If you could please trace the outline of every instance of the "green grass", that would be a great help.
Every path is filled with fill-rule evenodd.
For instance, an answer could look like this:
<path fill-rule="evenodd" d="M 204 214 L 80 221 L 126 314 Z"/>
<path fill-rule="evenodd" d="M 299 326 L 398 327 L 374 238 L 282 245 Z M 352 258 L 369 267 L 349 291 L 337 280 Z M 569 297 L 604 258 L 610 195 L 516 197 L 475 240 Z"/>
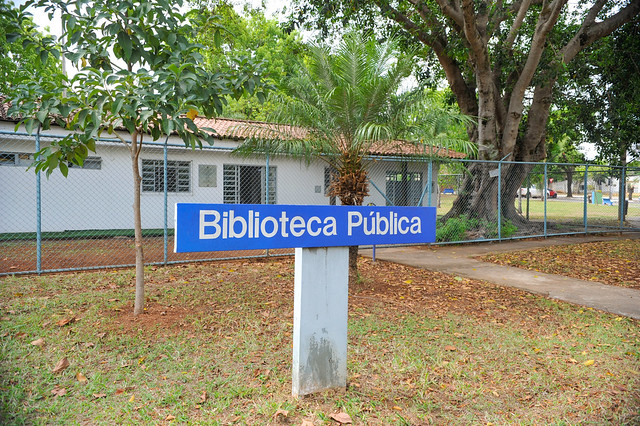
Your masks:
<path fill-rule="evenodd" d="M 584 215 L 584 205 L 580 197 L 575 197 L 572 201 L 568 201 L 561 198 L 555 199 L 549 199 L 547 202 L 547 219 L 550 221 L 557 221 L 582 224 Z M 587 204 L 587 215 L 589 224 L 604 224 L 619 225 L 618 212 L 618 206 L 614 206 Z M 544 201 L 538 198 L 529 200 L 529 219 L 536 220 L 542 221 L 544 218 Z M 438 209 L 438 215 L 444 215 L 450 210 L 457 195 L 442 195 L 440 205 Z M 637 216 L 640 214 L 640 205 L 635 204 L 631 204 L 629 208 L 629 216 Z M 527 202 L 526 198 L 522 198 L 522 214 L 526 215 Z M 515 204 L 517 209 L 519 204 L 517 198 Z"/>
<path fill-rule="evenodd" d="M 358 424 L 569 424 L 588 423 L 631 424 L 640 421 L 640 326 L 636 321 L 467 280 L 379 262 L 364 271 L 362 281 L 353 287 L 350 299 L 348 389 L 326 392 L 299 399 L 291 398 L 292 288 L 292 260 L 235 262 L 147 269 L 148 313 L 134 319 L 131 314 L 133 272 L 127 271 L 5 278 L 0 285 L 0 421 L 5 424 L 164 424 L 168 422 L 203 424 L 269 424 L 278 410 L 287 410 L 286 420 L 296 425 L 307 419 L 315 424 L 334 424 L 329 415 L 343 410 Z M 54 365 L 65 356 L 71 365 L 60 374 L 51 373 Z M 44 348 L 30 344 L 40 337 L 46 341 Z M 66 395 L 55 396 L 51 390 L 66 389 Z M 72 318 L 78 319 L 60 327 L 58 321 Z M 87 377 L 87 383 L 78 381 L 78 372 Z M 438 293 L 427 297 L 420 288 Z M 388 288 L 372 287 L 385 281 Z"/>

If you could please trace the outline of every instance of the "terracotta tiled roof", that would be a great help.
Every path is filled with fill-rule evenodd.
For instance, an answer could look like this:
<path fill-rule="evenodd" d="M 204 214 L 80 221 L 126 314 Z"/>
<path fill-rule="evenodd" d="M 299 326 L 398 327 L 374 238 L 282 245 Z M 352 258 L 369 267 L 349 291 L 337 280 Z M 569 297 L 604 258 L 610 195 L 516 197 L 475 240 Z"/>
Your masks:
<path fill-rule="evenodd" d="M 254 136 L 260 136 L 278 138 L 278 136 L 293 135 L 297 138 L 304 138 L 306 134 L 305 130 L 291 126 L 255 121 L 220 118 L 207 119 L 202 117 L 195 117 L 194 122 L 199 128 L 209 128 L 215 130 L 217 138 L 239 140 Z M 371 149 L 370 154 L 375 155 L 396 156 L 413 155 L 431 155 L 440 157 L 455 158 L 465 158 L 466 154 L 445 148 L 421 144 L 416 144 L 405 141 L 395 141 L 390 143 L 381 143 L 376 145 Z"/>
<path fill-rule="evenodd" d="M 278 138 L 287 135 L 293 135 L 297 138 L 304 138 L 307 132 L 303 129 L 292 126 L 255 121 L 221 118 L 208 119 L 203 117 L 196 117 L 193 122 L 200 128 L 207 128 L 215 130 L 216 138 L 223 139 L 241 140 L 253 136 L 258 136 Z M 451 158 L 465 158 L 466 154 L 440 147 L 436 147 L 422 144 L 415 144 L 404 141 L 395 141 L 391 143 L 378 144 L 371 149 L 370 155 L 398 156 L 411 155 L 430 155 Z M 18 121 L 7 116 L 8 105 L 0 96 L 0 121 Z"/>

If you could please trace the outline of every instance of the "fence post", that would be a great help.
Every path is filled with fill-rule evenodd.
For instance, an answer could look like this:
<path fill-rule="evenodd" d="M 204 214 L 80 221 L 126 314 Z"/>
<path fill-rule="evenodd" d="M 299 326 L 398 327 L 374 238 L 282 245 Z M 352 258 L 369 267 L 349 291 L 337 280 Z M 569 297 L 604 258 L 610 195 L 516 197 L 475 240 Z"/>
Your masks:
<path fill-rule="evenodd" d="M 168 147 L 167 145 L 169 136 L 167 135 L 164 142 L 163 151 L 163 180 L 164 184 L 163 188 L 164 196 L 164 206 L 163 229 L 163 245 L 164 261 L 164 265 L 167 265 L 168 261 Z"/>
<path fill-rule="evenodd" d="M 544 165 L 544 176 L 543 195 L 542 195 L 544 202 L 544 236 L 546 239 L 547 235 L 547 193 L 548 171 L 548 165 L 546 162 Z"/>
<path fill-rule="evenodd" d="M 626 165 L 623 165 L 621 173 L 621 178 L 619 186 L 619 208 L 620 226 L 621 231 L 624 226 L 625 213 L 626 193 Z"/>
<path fill-rule="evenodd" d="M 498 240 L 501 241 L 501 220 L 502 216 L 501 211 L 501 201 L 502 173 L 501 169 L 502 163 L 501 159 L 498 163 L 498 187 L 497 192 L 498 190 L 497 197 L 497 222 Z"/>
<path fill-rule="evenodd" d="M 41 221 L 42 217 L 41 190 L 41 172 L 37 170 L 36 175 L 36 228 L 36 270 L 39 275 L 42 271 L 42 225 Z M 39 125 L 35 138 L 35 148 L 36 152 L 40 152 L 40 127 Z"/>
<path fill-rule="evenodd" d="M 427 184 L 428 188 L 428 196 L 427 200 L 429 208 L 432 205 L 433 181 L 432 179 L 433 175 L 433 167 L 432 160 L 430 157 L 428 165 L 428 180 Z"/>
<path fill-rule="evenodd" d="M 588 199 L 588 172 L 589 166 L 587 165 L 589 164 L 585 165 L 584 182 L 584 189 L 583 214 L 583 218 L 584 230 L 585 234 L 588 233 L 588 213 L 587 209 Z"/>
<path fill-rule="evenodd" d="M 265 176 L 265 204 L 270 204 L 269 195 L 269 184 L 270 162 L 270 157 L 268 153 L 266 155 Z M 270 250 L 266 248 L 266 256 L 268 257 L 270 254 Z"/>

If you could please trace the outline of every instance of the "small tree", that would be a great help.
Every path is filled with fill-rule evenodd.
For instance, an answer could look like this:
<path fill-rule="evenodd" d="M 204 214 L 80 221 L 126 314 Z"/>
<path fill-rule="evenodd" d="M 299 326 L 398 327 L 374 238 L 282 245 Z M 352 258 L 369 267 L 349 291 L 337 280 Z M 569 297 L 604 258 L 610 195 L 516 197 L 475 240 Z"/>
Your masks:
<path fill-rule="evenodd" d="M 368 192 L 368 182 L 365 158 L 374 147 L 398 142 L 400 138 L 409 137 L 413 140 L 429 141 L 434 132 L 428 114 L 424 114 L 424 97 L 417 94 L 399 96 L 398 90 L 404 78 L 411 73 L 413 57 L 409 54 L 401 54 L 398 42 L 393 38 L 381 43 L 372 38 L 364 38 L 356 32 L 346 34 L 333 54 L 328 47 L 319 45 L 311 46 L 308 59 L 299 69 L 297 73 L 285 82 L 285 99 L 273 101 L 279 107 L 270 118 L 275 122 L 287 125 L 279 127 L 277 137 L 261 137 L 259 128 L 256 137 L 247 140 L 239 149 L 240 153 L 267 152 L 284 153 L 307 158 L 318 158 L 324 161 L 336 172 L 331 182 L 330 195 L 338 197 L 343 205 L 361 205 Z M 351 278 L 357 275 L 357 247 L 351 247 L 349 263 Z M 446 143 L 450 139 L 438 138 L 438 143 Z"/>
<path fill-rule="evenodd" d="M 132 165 L 134 197 L 133 205 L 136 261 L 136 289 L 134 315 L 141 314 L 144 306 L 144 262 L 140 200 L 141 180 L 139 160 L 145 136 L 156 140 L 176 133 L 190 147 L 202 146 L 202 139 L 213 143 L 212 136 L 199 129 L 192 121 L 199 112 L 208 117 L 222 110 L 224 95 L 236 95 L 249 88 L 257 88 L 259 80 L 249 69 L 238 71 L 235 75 L 204 72 L 199 46 L 190 41 L 195 35 L 185 16 L 177 11 L 183 4 L 182 0 L 105 0 L 94 2 L 83 0 L 34 0 L 26 3 L 19 17 L 19 24 L 24 31 L 28 17 L 25 9 L 30 6 L 44 8 L 52 15 L 56 10 L 61 13 L 63 35 L 60 43 L 54 44 L 31 38 L 23 31 L 24 44 L 34 49 L 44 63 L 50 55 L 58 58 L 62 53 L 79 71 L 56 87 L 46 87 L 34 79 L 16 85 L 10 113 L 22 117 L 21 122 L 30 133 L 35 128 L 49 128 L 52 117 L 72 133 L 36 153 L 35 169 L 50 174 L 57 168 L 66 176 L 69 162 L 81 166 L 89 151 L 95 151 L 96 140 L 105 133 L 120 140 L 129 149 Z"/>

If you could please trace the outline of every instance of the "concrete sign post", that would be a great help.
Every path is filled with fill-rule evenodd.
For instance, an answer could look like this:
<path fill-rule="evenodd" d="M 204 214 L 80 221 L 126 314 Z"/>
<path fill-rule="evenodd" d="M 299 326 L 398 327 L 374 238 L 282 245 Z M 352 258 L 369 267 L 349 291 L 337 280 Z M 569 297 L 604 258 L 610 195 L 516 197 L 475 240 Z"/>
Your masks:
<path fill-rule="evenodd" d="M 296 248 L 295 255 L 294 320 L 293 339 L 293 355 L 292 392 L 295 397 L 327 389 L 347 386 L 347 329 L 348 307 L 348 247 L 323 247 L 321 248 Z"/>
<path fill-rule="evenodd" d="M 435 241 L 436 207 L 329 206 L 200 204 L 177 203 L 175 217 L 175 253 L 194 252 L 286 248 L 295 248 L 295 270 L 292 393 L 297 396 L 337 387 L 345 387 L 347 378 L 348 261 L 348 247 L 358 245 L 427 243 Z"/>

